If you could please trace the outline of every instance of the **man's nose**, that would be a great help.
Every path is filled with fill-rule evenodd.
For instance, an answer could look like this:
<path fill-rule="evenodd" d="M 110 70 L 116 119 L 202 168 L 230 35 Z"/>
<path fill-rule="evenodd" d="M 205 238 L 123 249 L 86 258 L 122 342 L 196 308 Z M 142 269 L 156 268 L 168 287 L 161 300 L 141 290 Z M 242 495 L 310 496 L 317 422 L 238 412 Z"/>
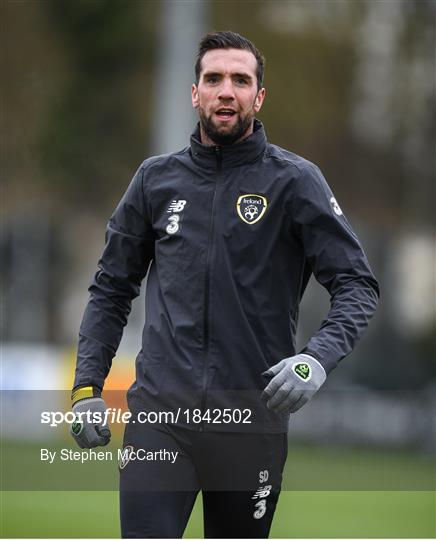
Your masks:
<path fill-rule="evenodd" d="M 234 93 L 233 82 L 231 79 L 224 79 L 221 84 L 219 90 L 218 98 L 225 100 L 234 99 L 235 95 Z"/>

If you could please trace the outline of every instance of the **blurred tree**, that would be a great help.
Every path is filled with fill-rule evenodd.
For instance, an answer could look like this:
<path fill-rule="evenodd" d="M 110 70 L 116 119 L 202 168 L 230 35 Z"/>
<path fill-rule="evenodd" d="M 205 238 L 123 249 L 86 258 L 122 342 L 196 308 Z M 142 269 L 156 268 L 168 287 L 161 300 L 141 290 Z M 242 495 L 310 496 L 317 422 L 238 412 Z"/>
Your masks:
<path fill-rule="evenodd" d="M 46 7 L 45 3 L 24 1 L 18 2 L 9 1 L 0 3 L 2 40 L 1 55 L 1 65 L 2 83 L 0 87 L 2 120 L 1 126 L 2 156 L 2 170 L 7 191 L 7 211 L 11 211 L 18 206 L 31 204 L 33 197 L 49 200 L 42 188 L 45 180 L 40 172 L 40 157 L 38 151 L 42 123 L 54 104 L 62 97 L 65 84 L 68 78 L 67 67 L 64 56 L 58 45 L 56 31 L 46 18 Z"/>
<path fill-rule="evenodd" d="M 81 204 L 95 209 L 102 202 L 106 212 L 123 190 L 133 173 L 135 168 L 146 156 L 150 138 L 148 117 L 152 106 L 152 95 L 154 52 L 154 21 L 158 5 L 150 2 L 124 2 L 120 0 L 79 1 L 65 0 L 50 0 L 44 4 L 52 25 L 56 30 L 70 70 L 70 77 L 63 95 L 52 107 L 42 131 L 40 152 L 43 168 L 52 185 L 52 189 L 60 191 L 64 195 L 80 198 Z"/>

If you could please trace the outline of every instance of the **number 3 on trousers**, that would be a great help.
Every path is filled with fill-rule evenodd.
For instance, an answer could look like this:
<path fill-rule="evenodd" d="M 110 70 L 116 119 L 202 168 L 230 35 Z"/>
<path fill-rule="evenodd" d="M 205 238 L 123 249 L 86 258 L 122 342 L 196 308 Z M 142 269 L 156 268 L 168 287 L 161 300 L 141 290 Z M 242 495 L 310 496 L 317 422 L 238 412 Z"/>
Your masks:
<path fill-rule="evenodd" d="M 260 519 L 265 515 L 266 511 L 266 500 L 264 499 L 262 499 L 255 504 L 255 507 L 258 509 L 254 512 L 253 517 L 256 519 Z"/>

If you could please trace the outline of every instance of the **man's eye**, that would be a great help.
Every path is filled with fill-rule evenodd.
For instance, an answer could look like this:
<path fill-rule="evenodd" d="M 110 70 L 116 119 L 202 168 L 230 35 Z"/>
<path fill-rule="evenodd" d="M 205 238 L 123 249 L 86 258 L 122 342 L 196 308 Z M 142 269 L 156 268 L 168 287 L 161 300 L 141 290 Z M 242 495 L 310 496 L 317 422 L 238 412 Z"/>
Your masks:
<path fill-rule="evenodd" d="M 247 80 L 242 78 L 238 78 L 240 79 L 236 79 L 236 83 L 241 85 L 245 85 L 247 84 Z"/>
<path fill-rule="evenodd" d="M 208 79 L 207 77 L 207 82 L 212 84 L 216 83 L 218 79 L 215 77 L 209 77 Z"/>

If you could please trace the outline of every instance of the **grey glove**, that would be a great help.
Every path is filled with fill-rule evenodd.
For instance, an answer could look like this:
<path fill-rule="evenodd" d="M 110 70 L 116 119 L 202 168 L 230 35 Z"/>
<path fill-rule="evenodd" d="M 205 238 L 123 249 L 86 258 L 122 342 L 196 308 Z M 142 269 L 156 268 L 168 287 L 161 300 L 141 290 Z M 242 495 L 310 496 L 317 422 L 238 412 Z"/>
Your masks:
<path fill-rule="evenodd" d="M 108 424 L 104 424 L 106 407 L 104 399 L 95 397 L 95 398 L 82 399 L 73 405 L 73 413 L 85 413 L 89 410 L 94 419 L 98 420 L 95 422 L 89 422 L 84 415 L 80 420 L 78 416 L 71 426 L 70 433 L 76 441 L 80 448 L 90 448 L 98 446 L 106 446 L 110 441 L 111 433 Z M 98 422 L 99 416 L 101 420 Z"/>
<path fill-rule="evenodd" d="M 310 356 L 305 354 L 299 354 L 292 357 L 286 358 L 269 368 L 263 375 L 267 377 L 272 375 L 272 378 L 264 390 L 262 394 L 261 398 L 267 402 L 267 407 L 276 412 L 281 412 L 287 409 L 292 413 L 300 409 L 306 402 L 310 400 L 319 389 L 326 379 L 326 373 L 323 367 L 317 360 Z"/>

